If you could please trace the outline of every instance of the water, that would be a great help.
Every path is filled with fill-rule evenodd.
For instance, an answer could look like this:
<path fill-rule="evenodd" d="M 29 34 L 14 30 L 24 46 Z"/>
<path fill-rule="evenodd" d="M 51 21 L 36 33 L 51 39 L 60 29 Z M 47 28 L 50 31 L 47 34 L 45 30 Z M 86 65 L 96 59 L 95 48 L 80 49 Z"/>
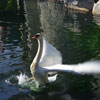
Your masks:
<path fill-rule="evenodd" d="M 33 99 L 42 100 L 95 100 L 99 100 L 100 98 L 100 76 L 91 74 L 92 75 L 78 75 L 70 73 L 60 73 L 57 77 L 57 81 L 56 81 L 48 86 L 48 88 L 39 90 L 35 88 L 34 84 L 30 84 L 30 86 L 25 88 L 22 87 L 18 85 L 18 80 L 15 78 L 22 73 L 29 77 L 31 76 L 29 67 L 33 58 L 35 55 L 37 48 L 37 41 L 31 38 L 35 33 L 43 31 L 45 37 L 47 41 L 53 45 L 60 51 L 61 51 L 63 58 L 63 63 L 66 64 L 76 64 L 90 60 L 99 60 L 100 58 L 100 19 L 98 16 L 94 16 L 90 13 L 80 13 L 70 10 L 65 9 L 62 4 L 51 2 L 50 1 L 46 2 L 44 1 L 36 3 L 35 1 L 31 0 L 30 1 L 26 0 L 25 1 L 25 13 L 24 15 L 20 13 L 15 16 L 12 16 L 12 12 L 9 16 L 5 17 L 7 15 L 0 13 L 3 17 L 1 18 L 0 16 L 0 100 L 35 100 Z M 10 84 L 5 81 L 10 80 Z M 29 88 L 31 87 L 32 89 Z"/>

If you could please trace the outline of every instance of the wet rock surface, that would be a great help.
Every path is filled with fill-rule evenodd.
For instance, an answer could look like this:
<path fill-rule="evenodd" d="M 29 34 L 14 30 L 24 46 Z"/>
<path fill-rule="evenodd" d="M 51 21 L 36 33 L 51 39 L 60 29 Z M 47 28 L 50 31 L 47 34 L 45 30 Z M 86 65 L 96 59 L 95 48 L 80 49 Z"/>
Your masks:
<path fill-rule="evenodd" d="M 64 0 L 65 6 L 66 7 L 73 9 L 85 11 L 89 11 L 92 10 L 94 4 L 94 0 Z"/>

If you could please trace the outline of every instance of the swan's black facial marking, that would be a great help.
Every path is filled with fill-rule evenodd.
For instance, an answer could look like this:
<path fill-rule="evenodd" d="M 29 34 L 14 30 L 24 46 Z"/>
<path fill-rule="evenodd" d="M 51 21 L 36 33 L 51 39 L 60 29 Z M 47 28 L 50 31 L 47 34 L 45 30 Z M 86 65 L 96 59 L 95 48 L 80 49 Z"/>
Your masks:
<path fill-rule="evenodd" d="M 40 37 L 40 33 L 38 33 L 31 38 L 33 39 L 38 39 Z"/>

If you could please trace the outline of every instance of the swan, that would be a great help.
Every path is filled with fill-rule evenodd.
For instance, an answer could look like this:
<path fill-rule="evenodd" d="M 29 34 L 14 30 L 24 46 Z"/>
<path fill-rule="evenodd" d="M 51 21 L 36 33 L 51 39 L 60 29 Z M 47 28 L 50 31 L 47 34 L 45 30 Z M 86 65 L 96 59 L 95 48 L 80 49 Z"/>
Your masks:
<path fill-rule="evenodd" d="M 60 52 L 52 45 L 47 42 L 41 33 L 37 33 L 37 34 L 32 37 L 32 38 L 37 40 L 38 42 L 38 48 L 35 58 L 33 60 L 31 66 L 30 64 L 30 69 L 32 76 L 29 80 L 30 81 L 34 80 L 38 88 L 39 87 L 44 86 L 49 83 L 48 77 L 48 73 L 51 72 L 70 72 L 74 73 L 83 74 L 100 73 L 100 61 L 90 61 L 82 63 L 70 65 L 64 64 L 62 64 L 62 57 Z"/>
<path fill-rule="evenodd" d="M 42 86 L 45 84 L 46 84 L 53 79 L 54 80 L 56 79 L 57 73 L 55 76 L 49 77 L 48 78 L 48 73 L 50 73 L 44 70 L 46 69 L 42 67 L 45 67 L 58 64 L 62 64 L 62 57 L 60 52 L 54 47 L 50 44 L 48 43 L 47 42 L 44 37 L 43 37 L 41 33 L 38 33 L 31 38 L 35 39 L 33 38 L 37 39 L 38 43 L 38 48 L 35 58 L 34 58 L 30 67 L 30 69 L 32 76 L 33 77 L 29 78 L 29 81 L 35 80 L 37 87 Z M 41 82 L 41 86 L 40 84 Z"/>

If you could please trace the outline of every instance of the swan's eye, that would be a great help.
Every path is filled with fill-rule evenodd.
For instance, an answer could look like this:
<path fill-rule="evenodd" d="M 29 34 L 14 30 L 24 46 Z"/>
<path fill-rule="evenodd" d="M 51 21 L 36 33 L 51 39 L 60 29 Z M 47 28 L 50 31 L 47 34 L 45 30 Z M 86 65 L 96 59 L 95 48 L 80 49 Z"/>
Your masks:
<path fill-rule="evenodd" d="M 37 38 L 41 35 L 35 35 L 36 39 Z"/>

